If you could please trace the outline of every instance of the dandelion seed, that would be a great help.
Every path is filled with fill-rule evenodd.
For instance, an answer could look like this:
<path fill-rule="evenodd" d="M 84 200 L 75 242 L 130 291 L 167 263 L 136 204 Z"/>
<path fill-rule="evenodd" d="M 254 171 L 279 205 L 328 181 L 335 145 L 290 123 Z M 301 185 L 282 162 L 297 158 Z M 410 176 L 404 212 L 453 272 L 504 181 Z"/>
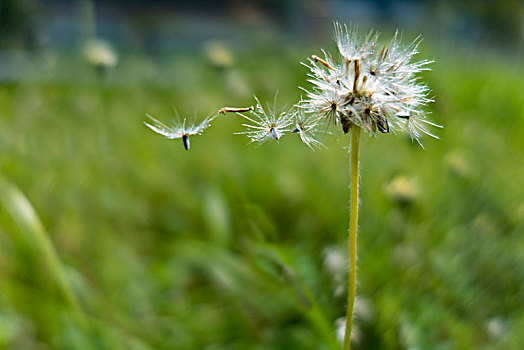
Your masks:
<path fill-rule="evenodd" d="M 276 106 L 276 95 L 275 98 L 275 102 L 272 109 L 268 108 L 267 112 L 262 106 L 257 97 L 255 97 L 257 104 L 255 108 L 249 110 L 250 116 L 247 116 L 241 113 L 236 114 L 252 123 L 250 124 L 241 124 L 249 130 L 240 132 L 236 134 L 244 134 L 250 138 L 251 142 L 257 142 L 259 145 L 271 139 L 279 140 L 288 130 L 286 128 L 293 123 L 292 122 L 293 114 L 288 112 L 281 112 L 277 117 Z"/>
<path fill-rule="evenodd" d="M 442 128 L 442 126 L 438 125 L 427 120 L 422 117 L 414 118 L 408 113 L 397 113 L 396 116 L 401 119 L 405 119 L 405 127 L 408 131 L 410 137 L 418 143 L 422 148 L 423 146 L 420 141 L 421 134 L 425 134 L 436 139 L 439 139 L 439 137 L 429 132 L 424 124 L 430 125 L 438 128 Z"/>
<path fill-rule="evenodd" d="M 160 121 L 148 114 L 146 114 L 151 121 L 149 122 L 144 122 L 145 125 L 155 132 L 164 136 L 169 139 L 181 139 L 183 145 L 186 150 L 189 150 L 190 146 L 189 136 L 202 134 L 203 131 L 211 125 L 210 122 L 217 116 L 208 117 L 198 125 L 192 124 L 186 127 L 186 118 L 181 122 L 179 121 L 169 126 Z"/>
<path fill-rule="evenodd" d="M 347 102 L 345 95 L 340 93 L 337 89 L 331 87 L 314 93 L 307 92 L 307 96 L 310 98 L 302 103 L 302 107 L 308 112 L 323 117 L 330 123 L 338 124 L 340 121 L 340 115 L 345 112 L 344 106 Z"/>
<path fill-rule="evenodd" d="M 275 127 L 271 127 L 270 130 L 271 135 L 277 140 L 279 140 L 281 135 L 280 134 L 276 128 Z"/>
<path fill-rule="evenodd" d="M 290 132 L 299 134 L 302 141 L 309 147 L 313 150 L 316 148 L 326 147 L 314 137 L 317 131 L 315 129 L 321 118 L 309 115 L 297 110 L 295 113 L 296 127 Z"/>
<path fill-rule="evenodd" d="M 186 150 L 189 150 L 190 146 L 189 138 L 188 135 L 183 135 L 182 138 L 183 145 Z"/>

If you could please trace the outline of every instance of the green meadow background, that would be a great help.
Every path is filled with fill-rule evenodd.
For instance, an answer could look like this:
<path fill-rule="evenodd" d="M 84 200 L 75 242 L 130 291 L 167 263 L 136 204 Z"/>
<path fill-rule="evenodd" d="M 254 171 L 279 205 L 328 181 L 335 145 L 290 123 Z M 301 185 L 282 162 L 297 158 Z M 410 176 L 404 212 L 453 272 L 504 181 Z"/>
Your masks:
<path fill-rule="evenodd" d="M 200 120 L 224 106 L 253 105 L 252 94 L 269 103 L 278 89 L 280 103 L 290 106 L 301 98 L 298 86 L 309 87 L 302 62 L 321 48 L 272 44 L 246 51 L 230 49 L 218 42 L 209 50 L 152 57 L 135 53 L 121 53 L 117 67 L 103 71 L 92 68 L 79 52 L 42 52 L 32 56 L 31 69 L 18 79 L 1 82 L 0 89 L 0 349 L 338 349 L 337 330 L 345 311 L 348 204 L 348 137 L 335 131 L 320 138 L 328 148 L 311 152 L 294 133 L 256 148 L 242 134 L 242 119 L 232 114 L 218 117 L 202 136 L 193 137 L 190 151 L 185 151 L 180 141 L 169 141 L 144 127 L 145 112 L 167 122 L 173 117 L 173 105 L 181 116 Z M 427 108 L 431 120 L 445 127 L 435 131 L 441 140 L 424 139 L 424 150 L 403 135 L 364 136 L 362 147 L 357 305 L 354 338 L 354 349 L 520 349 L 524 344 L 524 68 L 517 56 L 493 49 L 455 50 L 426 37 L 419 57 L 436 60 L 423 76 L 437 101 Z M 328 35 L 322 47 L 334 49 Z M 393 32 L 384 29 L 382 38 L 386 40 Z M 60 78 L 69 72 L 75 79 Z M 405 35 L 406 44 L 415 36 Z"/>

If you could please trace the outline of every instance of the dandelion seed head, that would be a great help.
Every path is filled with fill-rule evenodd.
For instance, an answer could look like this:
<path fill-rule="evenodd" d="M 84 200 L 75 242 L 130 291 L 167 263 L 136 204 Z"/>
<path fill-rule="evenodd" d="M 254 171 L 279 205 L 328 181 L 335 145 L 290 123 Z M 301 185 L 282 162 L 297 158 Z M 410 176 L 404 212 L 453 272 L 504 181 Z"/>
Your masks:
<path fill-rule="evenodd" d="M 363 38 L 359 37 L 356 26 L 349 26 L 335 23 L 335 41 L 339 51 L 336 60 L 330 53 L 322 51 L 324 57 L 313 56 L 305 66 L 309 68 L 309 82 L 313 85 L 309 91 L 305 89 L 307 98 L 299 106 L 307 113 L 321 117 L 314 127 L 318 127 L 325 123 L 329 125 L 340 125 L 346 134 L 353 125 L 374 136 L 378 132 L 386 134 L 392 131 L 402 131 L 408 133 L 413 140 L 420 144 L 423 135 L 439 138 L 430 131 L 430 127 L 441 127 L 425 119 L 423 107 L 433 101 L 428 97 L 429 91 L 428 87 L 418 81 L 416 74 L 428 69 L 427 65 L 432 62 L 425 60 L 415 62 L 414 57 L 418 52 L 419 37 L 407 46 L 401 45 L 401 37 L 397 32 L 387 46 L 381 47 L 377 44 L 379 33 L 372 31 Z"/>
<path fill-rule="evenodd" d="M 425 106 L 433 101 L 429 96 L 430 89 L 418 79 L 417 74 L 427 69 L 431 61 L 415 59 L 421 40 L 419 36 L 408 45 L 401 45 L 401 36 L 397 31 L 390 42 L 384 46 L 378 45 L 379 33 L 373 30 L 366 36 L 360 36 L 355 25 L 350 26 L 334 23 L 334 38 L 338 51 L 336 56 L 322 49 L 320 56 L 312 55 L 303 65 L 308 68 L 308 81 L 312 86 L 308 89 L 304 89 L 306 97 L 289 110 L 277 110 L 277 95 L 272 106 L 264 107 L 255 95 L 256 105 L 248 107 L 222 107 L 215 116 L 206 118 L 201 124 L 187 124 L 185 119 L 181 122 L 168 126 L 150 116 L 151 121 L 144 123 L 152 130 L 170 139 L 182 138 L 185 149 L 189 149 L 189 136 L 201 134 L 210 125 L 210 121 L 217 116 L 235 113 L 245 120 L 243 124 L 246 130 L 236 133 L 246 135 L 252 143 L 260 145 L 271 140 L 279 140 L 289 131 L 299 134 L 301 141 L 312 149 L 324 147 L 316 138 L 316 132 L 325 131 L 330 127 L 335 127 L 347 134 L 354 127 L 371 135 L 396 133 L 398 131 L 407 133 L 413 141 L 422 145 L 421 140 L 423 136 L 438 138 L 431 129 L 442 127 L 426 119 Z"/>

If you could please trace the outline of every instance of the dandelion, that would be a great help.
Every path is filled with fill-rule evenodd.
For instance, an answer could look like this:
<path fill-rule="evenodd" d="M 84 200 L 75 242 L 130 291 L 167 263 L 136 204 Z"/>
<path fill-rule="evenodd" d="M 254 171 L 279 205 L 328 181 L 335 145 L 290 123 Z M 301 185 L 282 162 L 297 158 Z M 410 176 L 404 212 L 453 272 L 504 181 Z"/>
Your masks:
<path fill-rule="evenodd" d="M 430 129 L 442 127 L 428 120 L 423 108 L 433 100 L 429 96 L 429 88 L 418 80 L 417 74 L 428 69 L 429 60 L 413 60 L 418 52 L 419 37 L 406 47 L 401 44 L 400 37 L 397 32 L 386 46 L 380 47 L 377 43 L 379 35 L 373 31 L 363 38 L 358 37 L 356 26 L 348 26 L 335 23 L 334 28 L 338 54 L 334 56 L 322 50 L 322 57 L 314 55 L 304 65 L 309 69 L 308 80 L 313 86 L 309 89 L 303 89 L 307 96 L 288 111 L 276 113 L 276 95 L 273 108 L 264 109 L 256 97 L 256 107 L 225 107 L 220 109 L 217 115 L 233 112 L 248 121 L 242 125 L 248 129 L 237 134 L 246 134 L 251 141 L 260 145 L 272 139 L 278 140 L 288 131 L 299 135 L 302 142 L 312 149 L 324 146 L 317 139 L 317 133 L 332 126 L 346 134 L 350 134 L 350 162 L 349 258 L 348 289 L 346 316 L 339 319 L 345 324 L 337 332 L 344 340 L 344 350 L 350 349 L 350 334 L 358 334 L 358 328 L 352 329 L 353 314 L 356 294 L 357 236 L 359 182 L 359 154 L 361 131 L 373 137 L 379 134 L 393 134 L 404 131 L 416 142 L 422 146 L 421 140 L 424 135 L 439 139 Z M 169 138 L 182 138 L 185 148 L 189 148 L 188 135 L 199 134 L 209 126 L 209 118 L 199 125 L 185 129 L 185 123 L 170 128 L 152 118 L 155 123 L 151 125 L 146 123 L 152 130 Z M 291 130 L 287 129 L 294 121 L 295 127 Z"/>
<path fill-rule="evenodd" d="M 312 56 L 308 64 L 303 64 L 311 70 L 308 75 L 313 86 L 311 90 L 306 90 L 307 99 L 300 104 L 305 112 L 317 117 L 313 126 L 309 131 L 311 136 L 313 129 L 325 124 L 340 126 L 345 134 L 351 131 L 350 166 L 350 180 L 349 279 L 348 298 L 346 314 L 344 349 L 349 349 L 356 290 L 356 255 L 358 208 L 359 145 L 361 130 L 373 136 L 378 133 L 387 134 L 397 131 L 405 132 L 415 141 L 421 145 L 421 136 L 426 135 L 437 138 L 427 127 L 441 127 L 425 119 L 425 114 L 422 108 L 433 100 L 428 97 L 429 90 L 426 85 L 419 83 L 416 74 L 427 69 L 428 61 L 413 61 L 413 57 L 418 53 L 417 48 L 420 41 L 418 38 L 406 47 L 402 47 L 397 33 L 388 45 L 382 48 L 377 45 L 378 33 L 372 32 L 362 40 L 357 35 L 356 27 L 348 27 L 335 23 L 335 39 L 339 52 L 336 60 L 331 54 L 322 51 L 325 57 Z M 311 137 L 304 139 L 301 134 L 301 140 L 309 146 L 316 140 Z"/>
<path fill-rule="evenodd" d="M 308 112 L 322 117 L 329 123 L 342 126 L 344 133 L 348 133 L 353 126 L 374 136 L 377 131 L 386 134 L 392 130 L 407 132 L 419 145 L 422 134 L 438 138 L 428 130 L 427 126 L 441 127 L 425 119 L 425 114 L 420 111 L 421 107 L 432 101 L 428 96 L 429 89 L 418 81 L 415 74 L 425 70 L 430 61 L 411 62 L 413 57 L 417 52 L 418 39 L 405 48 L 401 47 L 397 33 L 386 47 L 379 49 L 376 43 L 379 34 L 372 32 L 363 40 L 358 39 L 356 28 L 335 24 L 335 38 L 339 52 L 339 60 L 334 60 L 332 55 L 323 51 L 324 59 L 314 55 L 305 66 L 310 69 L 309 80 L 313 85 L 313 89 L 306 91 L 308 99 L 304 103 L 304 107 Z"/>
<path fill-rule="evenodd" d="M 268 111 L 265 110 L 256 96 L 254 97 L 257 103 L 254 109 L 249 110 L 250 117 L 238 112 L 237 114 L 252 123 L 250 124 L 241 124 L 249 130 L 236 133 L 248 135 L 252 144 L 254 142 L 260 145 L 271 139 L 279 140 L 288 130 L 286 128 L 291 125 L 294 114 L 289 112 L 282 112 L 277 117 L 276 110 L 276 104 L 277 96 L 275 96 L 275 102 L 272 109 L 268 108 Z"/>
<path fill-rule="evenodd" d="M 187 150 L 189 150 L 190 146 L 189 136 L 196 135 L 200 135 L 207 128 L 211 126 L 210 122 L 217 116 L 208 117 L 198 125 L 193 124 L 186 126 L 186 118 L 181 122 L 179 121 L 169 126 L 165 124 L 148 114 L 146 114 L 151 121 L 149 122 L 144 122 L 145 125 L 155 132 L 164 136 L 169 139 L 181 139 L 184 147 Z"/>
<path fill-rule="evenodd" d="M 249 130 L 244 132 L 252 141 L 261 144 L 272 138 L 279 139 L 290 122 L 291 117 L 295 119 L 296 127 L 290 132 L 299 134 L 302 141 L 312 149 L 323 146 L 316 138 L 316 131 L 331 126 L 341 128 L 344 134 L 350 133 L 350 205 L 348 298 L 345 322 L 345 332 L 344 349 L 350 349 L 350 340 L 356 291 L 356 271 L 359 176 L 359 150 L 361 131 L 375 137 L 377 133 L 386 134 L 405 132 L 416 142 L 422 146 L 421 139 L 423 135 L 439 139 L 430 131 L 430 127 L 442 127 L 426 119 L 423 107 L 433 101 L 429 96 L 429 88 L 424 84 L 420 83 L 416 75 L 426 69 L 431 62 L 426 60 L 415 61 L 414 57 L 418 52 L 419 38 L 415 39 L 410 45 L 402 46 L 397 32 L 385 47 L 380 47 L 377 43 L 380 34 L 373 31 L 363 38 L 358 37 L 356 26 L 348 26 L 335 23 L 335 39 L 339 54 L 334 56 L 322 50 L 323 57 L 313 55 L 304 65 L 309 69 L 308 80 L 313 86 L 309 89 L 300 88 L 306 92 L 306 98 L 298 103 L 293 110 L 276 116 L 274 109 L 267 114 L 257 99 L 257 107 L 250 111 L 251 117 L 238 113 L 253 124 L 244 124 Z"/>

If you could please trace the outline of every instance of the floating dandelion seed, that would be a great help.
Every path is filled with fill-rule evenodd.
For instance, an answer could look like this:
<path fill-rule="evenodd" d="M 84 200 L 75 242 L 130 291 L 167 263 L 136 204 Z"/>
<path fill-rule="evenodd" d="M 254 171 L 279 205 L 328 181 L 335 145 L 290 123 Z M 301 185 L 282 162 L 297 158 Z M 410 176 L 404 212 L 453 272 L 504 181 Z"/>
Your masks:
<path fill-rule="evenodd" d="M 164 136 L 169 139 L 181 139 L 184 147 L 187 150 L 189 150 L 190 146 L 189 136 L 202 134 L 203 131 L 211 125 L 210 122 L 217 116 L 208 117 L 198 125 L 192 124 L 186 127 L 186 121 L 185 117 L 182 122 L 174 123 L 170 126 L 165 124 L 148 114 L 146 114 L 151 121 L 151 124 L 147 122 L 144 122 L 145 125 L 155 132 Z"/>
<path fill-rule="evenodd" d="M 238 115 L 251 122 L 253 124 L 241 124 L 249 130 L 247 131 L 239 132 L 236 134 L 245 134 L 250 138 L 251 142 L 255 142 L 260 145 L 271 139 L 279 140 L 288 130 L 285 128 L 292 124 L 293 113 L 285 112 L 280 113 L 277 118 L 276 111 L 276 100 L 277 96 L 275 96 L 275 102 L 273 108 L 268 108 L 267 112 L 262 106 L 256 95 L 255 98 L 257 104 L 255 108 L 249 110 L 251 116 L 249 117 L 241 113 L 237 113 Z"/>

